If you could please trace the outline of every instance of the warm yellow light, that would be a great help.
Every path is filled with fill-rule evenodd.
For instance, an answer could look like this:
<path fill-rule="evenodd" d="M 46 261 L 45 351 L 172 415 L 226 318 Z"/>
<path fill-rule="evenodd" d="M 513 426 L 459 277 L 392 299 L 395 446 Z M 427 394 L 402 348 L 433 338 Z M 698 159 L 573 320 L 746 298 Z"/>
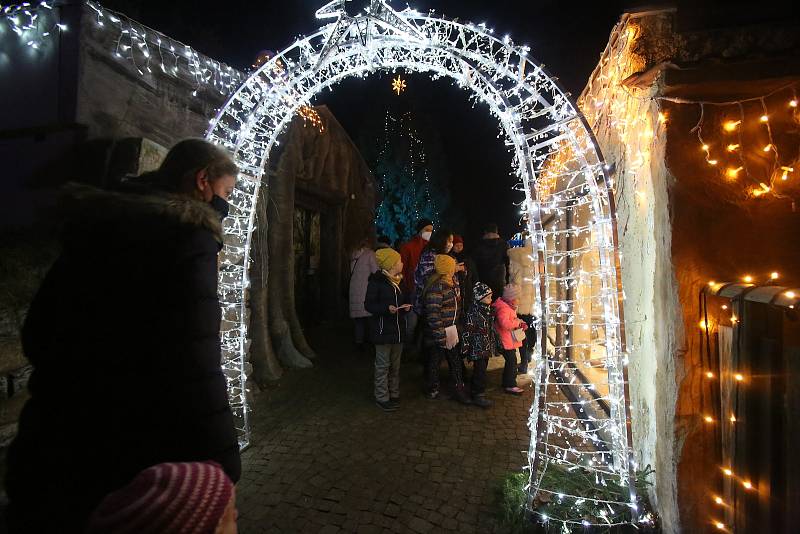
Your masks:
<path fill-rule="evenodd" d="M 701 148 L 703 149 L 701 150 L 708 151 L 709 149 L 709 145 L 705 144 L 703 144 Z"/>
<path fill-rule="evenodd" d="M 772 148 L 772 146 L 771 144 L 767 144 L 762 150 L 765 152 L 769 152 Z"/>
<path fill-rule="evenodd" d="M 768 115 L 762 115 L 760 118 L 760 122 L 764 123 L 768 122 L 769 118 Z"/>
<path fill-rule="evenodd" d="M 750 481 L 744 481 L 743 484 L 744 488 L 749 490 L 750 489 L 753 487 Z"/>
<path fill-rule="evenodd" d="M 731 414 L 730 418 L 729 418 L 731 422 L 736 422 L 737 420 L 735 416 L 736 415 Z"/>
<path fill-rule="evenodd" d="M 724 468 L 723 471 L 726 476 L 732 476 L 733 474 L 732 470 L 728 468 Z"/>
<path fill-rule="evenodd" d="M 752 283 L 753 279 L 753 277 L 749 275 L 745 275 L 743 278 L 743 280 L 747 283 Z"/>
<path fill-rule="evenodd" d="M 726 527 L 725 526 L 723 523 L 717 521 L 715 524 L 716 528 L 722 530 Z"/>
<path fill-rule="evenodd" d="M 789 298 L 795 298 L 796 294 L 792 291 L 787 291 L 786 293 L 785 291 L 785 296 Z"/>
<path fill-rule="evenodd" d="M 730 319 L 731 321 L 731 323 L 736 324 L 738 322 L 738 318 L 734 315 L 732 315 Z"/>
<path fill-rule="evenodd" d="M 708 160 L 708 163 L 713 166 L 713 165 L 717 165 L 718 161 L 719 160 L 711 159 L 713 160 Z"/>
<path fill-rule="evenodd" d="M 728 306 L 726 305 L 722 305 L 721 308 L 723 310 L 727 310 L 728 308 Z"/>
<path fill-rule="evenodd" d="M 737 178 L 739 173 L 744 168 L 741 166 L 737 168 L 731 168 L 733 167 L 728 168 L 726 172 L 727 177 L 731 179 L 735 179 Z"/>
<path fill-rule="evenodd" d="M 708 378 L 713 378 L 714 376 L 713 372 L 710 371 L 706 372 L 707 379 Z"/>
<path fill-rule="evenodd" d="M 794 171 L 792 170 L 795 170 L 791 167 L 783 166 L 781 168 L 783 172 L 782 175 L 781 179 L 783 180 L 787 180 L 788 178 L 788 174 Z"/>
<path fill-rule="evenodd" d="M 798 106 L 798 102 L 797 99 L 793 99 L 789 102 L 789 106 L 795 108 Z"/>
<path fill-rule="evenodd" d="M 712 280 L 713 281 L 709 281 L 708 284 L 709 286 L 713 286 L 717 283 L 716 282 Z"/>
<path fill-rule="evenodd" d="M 739 373 L 738 373 L 734 375 L 734 378 L 738 381 L 743 381 L 744 379 L 743 375 Z"/>
<path fill-rule="evenodd" d="M 738 149 L 741 146 L 738 144 L 728 144 L 726 148 L 727 151 L 732 152 Z"/>
<path fill-rule="evenodd" d="M 762 183 L 759 184 L 764 192 L 768 192 L 771 190 L 770 186 L 762 182 Z"/>
<path fill-rule="evenodd" d="M 714 421 L 714 419 L 710 416 L 705 416 L 704 419 L 707 423 L 713 423 Z"/>
<path fill-rule="evenodd" d="M 701 329 L 705 329 L 707 328 L 707 324 L 706 321 L 702 320 L 698 323 L 698 325 Z"/>
<path fill-rule="evenodd" d="M 723 125 L 724 130 L 728 132 L 732 132 L 736 130 L 741 122 L 741 120 L 734 121 L 732 120 L 727 120 Z"/>
<path fill-rule="evenodd" d="M 667 122 L 667 117 L 666 113 L 660 112 L 658 114 L 658 118 L 659 122 L 663 124 Z"/>
<path fill-rule="evenodd" d="M 721 505 L 725 503 L 724 502 L 722 498 L 718 496 L 716 496 L 714 500 L 715 502 L 716 503 Z"/>

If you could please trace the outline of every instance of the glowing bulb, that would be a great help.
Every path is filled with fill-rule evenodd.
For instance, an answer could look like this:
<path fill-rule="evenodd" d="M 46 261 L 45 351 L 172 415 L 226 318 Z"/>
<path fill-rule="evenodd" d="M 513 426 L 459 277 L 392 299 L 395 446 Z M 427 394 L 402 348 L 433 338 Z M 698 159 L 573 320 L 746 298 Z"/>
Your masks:
<path fill-rule="evenodd" d="M 734 375 L 734 377 L 736 380 L 737 381 L 743 381 L 744 379 L 743 375 L 739 373 L 738 373 Z"/>
<path fill-rule="evenodd" d="M 705 144 L 703 144 L 701 148 L 703 149 L 701 150 L 708 151 L 709 149 L 709 145 Z"/>
<path fill-rule="evenodd" d="M 737 317 L 734 315 L 732 315 L 730 319 L 731 321 L 731 323 L 736 324 L 738 321 Z"/>
<path fill-rule="evenodd" d="M 794 170 L 792 167 L 782 166 L 781 168 L 783 172 L 782 175 L 781 179 L 785 181 L 786 180 L 788 179 L 788 174 Z"/>
<path fill-rule="evenodd" d="M 791 291 L 787 291 L 786 293 L 785 291 L 785 296 L 789 298 L 795 298 L 796 295 L 795 292 Z"/>
<path fill-rule="evenodd" d="M 767 144 L 762 150 L 765 152 L 769 152 L 772 148 L 772 146 L 771 144 Z"/>
<path fill-rule="evenodd" d="M 797 99 L 793 99 L 789 102 L 789 106 L 793 108 L 795 108 L 798 106 L 798 102 Z"/>
<path fill-rule="evenodd" d="M 769 118 L 768 115 L 762 115 L 760 118 L 760 122 L 764 123 L 768 122 Z"/>
<path fill-rule="evenodd" d="M 717 165 L 718 161 L 719 160 L 712 159 L 714 160 L 708 160 L 708 163 L 713 166 L 713 165 Z"/>
<path fill-rule="evenodd" d="M 708 285 L 712 287 L 716 284 L 716 282 L 712 280 L 713 281 L 709 281 Z"/>
<path fill-rule="evenodd" d="M 731 423 L 732 422 L 736 422 L 737 420 L 735 416 L 736 415 L 731 414 L 730 419 L 729 417 Z"/>
<path fill-rule="evenodd" d="M 752 283 L 753 279 L 753 277 L 749 275 L 747 275 L 743 277 L 743 280 L 747 283 Z"/>
<path fill-rule="evenodd" d="M 728 308 L 728 306 L 726 305 L 722 305 L 721 308 L 723 310 L 727 310 Z"/>
<path fill-rule="evenodd" d="M 731 144 L 727 145 L 726 149 L 728 152 L 732 152 L 738 149 L 741 146 L 738 144 Z"/>
<path fill-rule="evenodd" d="M 736 130 L 741 122 L 741 120 L 733 121 L 734 120 L 729 120 L 725 122 L 723 126 L 724 130 L 728 132 L 732 132 Z"/>
<path fill-rule="evenodd" d="M 717 521 L 715 524 L 716 528 L 722 530 L 726 527 L 725 526 L 723 523 Z"/>
<path fill-rule="evenodd" d="M 706 372 L 707 379 L 708 378 L 713 378 L 714 376 L 713 372 L 710 371 Z"/>
<path fill-rule="evenodd" d="M 658 118 L 659 122 L 663 124 L 667 122 L 667 116 L 665 113 L 661 112 L 658 113 Z"/>
<path fill-rule="evenodd" d="M 737 178 L 739 173 L 744 168 L 741 166 L 737 168 L 728 168 L 726 172 L 727 177 L 731 179 L 735 179 Z"/>
<path fill-rule="evenodd" d="M 705 329 L 707 328 L 707 324 L 706 321 L 702 320 L 701 320 L 698 324 L 701 329 Z"/>
<path fill-rule="evenodd" d="M 728 468 L 724 468 L 723 471 L 726 476 L 732 476 L 733 474 L 732 470 Z"/>
<path fill-rule="evenodd" d="M 744 488 L 749 490 L 750 489 L 753 487 L 750 481 L 744 481 L 743 484 Z"/>
<path fill-rule="evenodd" d="M 713 423 L 714 421 L 714 419 L 710 416 L 705 416 L 704 419 L 707 423 Z"/>
<path fill-rule="evenodd" d="M 773 272 L 770 274 L 770 278 L 773 280 L 777 280 L 779 277 L 779 273 L 777 272 Z"/>
<path fill-rule="evenodd" d="M 722 505 L 724 502 L 721 497 L 717 496 L 716 496 L 714 500 L 715 500 L 715 503 Z"/>

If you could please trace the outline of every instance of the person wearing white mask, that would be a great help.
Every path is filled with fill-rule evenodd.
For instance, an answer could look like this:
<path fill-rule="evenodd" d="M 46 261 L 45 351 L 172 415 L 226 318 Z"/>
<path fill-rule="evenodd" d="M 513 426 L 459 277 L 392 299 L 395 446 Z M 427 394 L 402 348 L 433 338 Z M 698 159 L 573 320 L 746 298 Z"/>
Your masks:
<path fill-rule="evenodd" d="M 433 230 L 433 225 L 431 221 L 427 219 L 420 219 L 415 226 L 417 233 L 411 240 L 403 244 L 399 250 L 403 267 L 403 277 L 400 285 L 403 292 L 405 302 L 412 303 L 416 295 L 414 275 L 423 250 L 430 240 Z M 417 328 L 418 320 L 417 314 L 412 309 L 407 316 L 407 320 L 408 336 L 410 341 L 409 345 L 415 346 L 414 337 Z"/>

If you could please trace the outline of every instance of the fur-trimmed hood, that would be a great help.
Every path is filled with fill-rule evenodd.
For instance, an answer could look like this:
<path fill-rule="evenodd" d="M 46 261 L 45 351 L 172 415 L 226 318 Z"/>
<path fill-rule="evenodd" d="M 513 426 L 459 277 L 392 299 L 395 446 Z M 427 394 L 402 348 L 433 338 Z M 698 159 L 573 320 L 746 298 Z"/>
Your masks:
<path fill-rule="evenodd" d="M 64 187 L 60 205 L 62 214 L 71 223 L 90 225 L 125 222 L 141 228 L 152 227 L 152 222 L 160 219 L 166 224 L 193 226 L 204 228 L 210 231 L 218 243 L 222 244 L 222 228 L 218 213 L 208 204 L 185 196 L 172 194 L 141 186 L 129 186 L 119 191 L 109 191 L 81 184 L 72 183 Z"/>

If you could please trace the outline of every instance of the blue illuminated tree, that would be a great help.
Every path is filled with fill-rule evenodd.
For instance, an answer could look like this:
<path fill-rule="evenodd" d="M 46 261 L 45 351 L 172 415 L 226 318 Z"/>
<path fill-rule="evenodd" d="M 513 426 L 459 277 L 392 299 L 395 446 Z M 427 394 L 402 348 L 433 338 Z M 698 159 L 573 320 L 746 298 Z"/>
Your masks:
<path fill-rule="evenodd" d="M 410 111 L 395 118 L 387 109 L 382 135 L 373 136 L 367 141 L 372 147 L 362 147 L 362 152 L 369 162 L 378 181 L 381 198 L 376 214 L 377 233 L 387 235 L 393 242 L 397 239 L 406 240 L 414 234 L 416 222 L 422 218 L 431 219 L 437 227 L 442 221 L 440 215 L 449 209 L 450 198 L 441 155 L 432 157 L 426 151 L 426 144 L 423 140 L 430 132 L 419 133 L 417 124 Z M 440 147 L 441 143 L 433 143 Z"/>

